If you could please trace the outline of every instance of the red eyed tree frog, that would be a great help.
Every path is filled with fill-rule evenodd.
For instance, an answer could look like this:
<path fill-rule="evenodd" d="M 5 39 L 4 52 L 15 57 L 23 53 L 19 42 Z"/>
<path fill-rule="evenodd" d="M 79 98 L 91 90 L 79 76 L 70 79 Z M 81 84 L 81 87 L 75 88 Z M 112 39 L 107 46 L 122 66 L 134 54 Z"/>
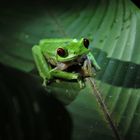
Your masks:
<path fill-rule="evenodd" d="M 82 39 L 46 39 L 40 40 L 39 44 L 34 46 L 33 46 L 32 50 L 34 59 L 38 70 L 40 75 L 43 79 L 43 84 L 45 87 L 47 83 L 52 79 L 58 78 L 68 80 L 77 80 L 80 85 L 82 89 L 85 85 L 82 78 L 92 76 L 96 73 L 93 72 L 93 67 L 96 71 L 100 70 L 100 66 L 97 63 L 89 48 L 89 40 L 85 38 L 80 38 Z M 78 72 L 76 71 L 77 67 L 77 65 L 79 70 Z M 72 70 L 68 69 L 72 68 Z"/>

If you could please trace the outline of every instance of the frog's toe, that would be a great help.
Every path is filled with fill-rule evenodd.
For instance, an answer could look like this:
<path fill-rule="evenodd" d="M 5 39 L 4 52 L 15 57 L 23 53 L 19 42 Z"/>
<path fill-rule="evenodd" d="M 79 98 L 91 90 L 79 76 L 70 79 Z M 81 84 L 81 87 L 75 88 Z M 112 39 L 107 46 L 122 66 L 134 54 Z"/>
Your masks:
<path fill-rule="evenodd" d="M 46 87 L 48 81 L 45 79 L 44 78 L 42 85 L 42 86 Z"/>
<path fill-rule="evenodd" d="M 101 70 L 100 66 L 97 66 L 96 69 L 96 71 L 100 71 Z"/>
<path fill-rule="evenodd" d="M 62 81 L 59 79 L 54 80 L 57 82 L 55 83 L 60 83 Z"/>
<path fill-rule="evenodd" d="M 80 88 L 84 88 L 85 86 L 85 85 L 84 81 L 80 80 L 78 80 L 78 81 Z"/>

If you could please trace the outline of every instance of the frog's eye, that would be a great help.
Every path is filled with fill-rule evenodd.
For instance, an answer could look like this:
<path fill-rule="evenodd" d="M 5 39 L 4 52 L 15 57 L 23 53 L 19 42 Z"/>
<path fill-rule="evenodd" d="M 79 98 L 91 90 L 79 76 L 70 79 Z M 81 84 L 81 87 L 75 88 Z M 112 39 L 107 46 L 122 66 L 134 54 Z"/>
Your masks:
<path fill-rule="evenodd" d="M 57 54 L 62 57 L 64 57 L 66 55 L 66 51 L 62 48 L 58 48 L 57 50 Z"/>
<path fill-rule="evenodd" d="M 89 45 L 89 40 L 85 38 L 84 37 L 83 42 L 84 45 L 87 49 Z"/>

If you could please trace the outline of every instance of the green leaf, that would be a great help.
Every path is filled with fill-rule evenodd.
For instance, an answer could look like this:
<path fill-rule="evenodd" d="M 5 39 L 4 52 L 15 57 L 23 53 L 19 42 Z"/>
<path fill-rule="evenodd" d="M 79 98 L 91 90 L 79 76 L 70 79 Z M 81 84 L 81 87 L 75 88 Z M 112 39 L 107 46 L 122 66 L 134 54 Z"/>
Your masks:
<path fill-rule="evenodd" d="M 98 0 L 80 1 L 68 0 L 67 2 L 63 1 L 58 2 L 53 0 L 48 3 L 39 3 L 28 5 L 25 3 L 7 7 L 1 7 L 0 12 L 1 17 L 0 18 L 0 62 L 23 71 L 34 74 L 35 66 L 31 51 L 32 46 L 37 43 L 43 38 L 61 38 L 66 37 L 75 38 L 88 37 L 92 39 L 91 45 L 90 46 L 93 53 L 102 69 L 97 75 L 96 80 L 96 87 L 98 87 L 99 94 L 96 95 L 96 91 L 93 90 L 89 81 L 86 82 L 86 88 L 80 91 L 78 83 L 62 81 L 59 83 L 53 83 L 46 88 L 47 92 L 53 93 L 61 100 L 66 103 L 70 103 L 67 108 L 71 114 L 74 123 L 73 134 L 73 140 L 79 140 L 104 139 L 111 140 L 116 138 L 119 139 L 136 140 L 140 139 L 140 119 L 139 121 L 140 111 L 140 52 L 139 41 L 140 33 L 140 11 L 130 0 Z M 108 112 L 109 118 L 106 117 Z M 101 106 L 103 102 L 105 106 Z"/>

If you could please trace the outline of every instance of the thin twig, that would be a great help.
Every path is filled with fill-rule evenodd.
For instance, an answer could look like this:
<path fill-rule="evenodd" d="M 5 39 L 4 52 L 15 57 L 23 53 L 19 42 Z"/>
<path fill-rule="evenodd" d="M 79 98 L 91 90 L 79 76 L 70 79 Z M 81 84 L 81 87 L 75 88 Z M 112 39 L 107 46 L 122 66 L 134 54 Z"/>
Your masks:
<path fill-rule="evenodd" d="M 91 91 L 93 91 L 92 94 L 94 94 L 94 95 L 96 98 L 99 104 L 100 105 L 103 112 L 105 116 L 105 117 L 109 124 L 112 129 L 112 131 L 113 131 L 115 136 L 117 140 L 122 140 L 122 139 L 118 131 L 117 127 L 116 127 L 114 122 L 113 121 L 109 112 L 106 105 L 105 104 L 100 92 L 97 88 L 96 85 L 95 80 L 92 78 L 86 78 L 86 79 L 91 85 L 93 90 Z"/>

